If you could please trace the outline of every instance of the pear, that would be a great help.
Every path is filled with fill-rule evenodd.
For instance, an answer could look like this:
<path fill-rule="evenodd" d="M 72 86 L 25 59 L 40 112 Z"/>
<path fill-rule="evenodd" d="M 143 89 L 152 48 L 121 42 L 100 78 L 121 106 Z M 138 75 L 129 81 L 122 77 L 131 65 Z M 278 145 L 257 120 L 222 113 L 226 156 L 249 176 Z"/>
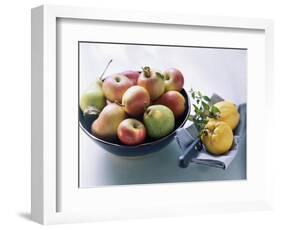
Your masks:
<path fill-rule="evenodd" d="M 143 118 L 145 126 L 147 130 L 148 136 L 155 139 L 163 137 L 167 135 L 173 131 L 175 126 L 175 118 L 173 112 L 167 106 L 161 105 L 153 105 L 148 107 L 144 114 L 144 118 Z"/>
<path fill-rule="evenodd" d="M 98 115 L 103 108 L 105 107 L 106 103 L 106 99 L 104 93 L 102 89 L 103 81 L 103 77 L 105 73 L 112 61 L 112 58 L 107 64 L 103 72 L 99 78 L 91 84 L 89 88 L 81 95 L 79 104 L 82 111 L 84 115 Z"/>
<path fill-rule="evenodd" d="M 105 107 L 106 103 L 106 99 L 104 94 L 102 90 L 102 81 L 100 80 L 96 80 L 98 81 L 93 82 L 90 86 L 82 95 L 80 99 L 80 107 L 83 113 L 85 114 L 95 112 L 99 112 Z"/>
<path fill-rule="evenodd" d="M 126 114 L 122 106 L 120 106 L 115 103 L 111 103 L 111 104 L 106 105 L 99 115 L 99 117 L 92 123 L 91 128 L 91 133 L 95 136 L 104 140 L 109 140 L 107 141 L 115 140 L 117 137 L 117 130 L 120 123 L 126 118 Z"/>

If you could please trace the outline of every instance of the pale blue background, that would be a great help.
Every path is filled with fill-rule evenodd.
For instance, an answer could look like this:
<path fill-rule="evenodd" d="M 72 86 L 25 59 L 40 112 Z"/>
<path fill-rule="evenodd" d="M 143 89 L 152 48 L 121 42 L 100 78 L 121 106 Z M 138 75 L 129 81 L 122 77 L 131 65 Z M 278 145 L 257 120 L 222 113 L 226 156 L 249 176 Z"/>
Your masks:
<path fill-rule="evenodd" d="M 147 65 L 160 70 L 170 67 L 175 67 L 181 70 L 185 77 L 185 89 L 188 90 L 192 87 L 201 91 L 208 95 L 215 93 L 238 104 L 246 102 L 247 64 L 247 51 L 234 49 L 193 48 L 189 47 L 169 47 L 109 44 L 80 43 L 80 90 L 82 91 L 96 78 L 100 75 L 107 62 L 112 58 L 113 62 L 107 73 L 108 74 L 130 69 L 138 70 L 143 66 Z M 113 185 L 159 183 L 215 180 L 246 179 L 246 146 L 243 142 L 244 151 L 240 152 L 226 171 L 219 169 L 205 166 L 193 165 L 186 169 L 182 169 L 177 166 L 177 160 L 180 153 L 179 149 L 175 141 L 160 151 L 145 157 L 136 159 L 131 159 L 121 158 L 107 152 L 97 145 L 80 129 L 80 187 L 87 187 Z"/>

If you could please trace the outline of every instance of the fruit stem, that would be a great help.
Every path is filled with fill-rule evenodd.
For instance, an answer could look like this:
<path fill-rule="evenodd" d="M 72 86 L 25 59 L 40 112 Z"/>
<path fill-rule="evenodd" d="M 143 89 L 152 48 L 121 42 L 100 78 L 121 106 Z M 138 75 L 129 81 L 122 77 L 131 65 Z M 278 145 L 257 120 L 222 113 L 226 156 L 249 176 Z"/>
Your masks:
<path fill-rule="evenodd" d="M 148 106 L 147 103 L 144 103 L 144 111 L 147 111 Z"/>
<path fill-rule="evenodd" d="M 115 99 L 114 103 L 122 107 L 126 106 L 122 104 L 116 100 Z"/>
<path fill-rule="evenodd" d="M 113 60 L 111 59 L 107 64 L 99 79 L 102 81 L 104 80 L 103 77 L 106 71 Z"/>
<path fill-rule="evenodd" d="M 149 78 L 151 74 L 150 67 L 146 66 L 144 67 L 142 67 L 143 73 L 144 71 L 144 76 L 148 78 Z"/>

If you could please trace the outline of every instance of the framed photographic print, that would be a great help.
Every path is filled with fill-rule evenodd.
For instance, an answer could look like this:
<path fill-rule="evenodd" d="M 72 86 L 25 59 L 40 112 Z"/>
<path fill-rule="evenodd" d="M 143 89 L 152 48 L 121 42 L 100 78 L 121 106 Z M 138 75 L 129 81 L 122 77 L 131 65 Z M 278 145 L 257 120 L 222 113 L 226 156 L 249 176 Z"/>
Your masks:
<path fill-rule="evenodd" d="M 32 206 L 32 219 L 43 224 L 130 218 L 142 218 L 154 216 L 169 216 L 196 213 L 266 209 L 271 207 L 271 148 L 269 134 L 273 126 L 263 106 L 269 109 L 273 107 L 272 92 L 273 25 L 270 20 L 221 17 L 202 17 L 141 12 L 131 12 L 60 6 L 41 6 L 32 10 Z M 257 127 L 261 120 L 267 120 L 266 125 Z"/>

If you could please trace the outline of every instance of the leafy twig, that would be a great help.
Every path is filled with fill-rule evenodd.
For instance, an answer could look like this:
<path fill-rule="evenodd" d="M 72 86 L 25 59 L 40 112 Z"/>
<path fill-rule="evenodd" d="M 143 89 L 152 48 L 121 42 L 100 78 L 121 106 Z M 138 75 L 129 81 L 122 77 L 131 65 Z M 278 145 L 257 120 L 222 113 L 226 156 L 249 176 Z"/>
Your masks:
<path fill-rule="evenodd" d="M 189 91 L 191 95 L 195 102 L 193 105 L 195 114 L 194 115 L 190 115 L 188 119 L 193 122 L 197 129 L 199 133 L 198 137 L 199 136 L 203 135 L 201 134 L 206 134 L 206 130 L 207 131 L 205 127 L 208 122 L 211 118 L 217 119 L 219 116 L 220 112 L 218 108 L 212 104 L 210 99 L 208 96 L 204 95 L 199 91 L 195 91 L 192 89 Z"/>

